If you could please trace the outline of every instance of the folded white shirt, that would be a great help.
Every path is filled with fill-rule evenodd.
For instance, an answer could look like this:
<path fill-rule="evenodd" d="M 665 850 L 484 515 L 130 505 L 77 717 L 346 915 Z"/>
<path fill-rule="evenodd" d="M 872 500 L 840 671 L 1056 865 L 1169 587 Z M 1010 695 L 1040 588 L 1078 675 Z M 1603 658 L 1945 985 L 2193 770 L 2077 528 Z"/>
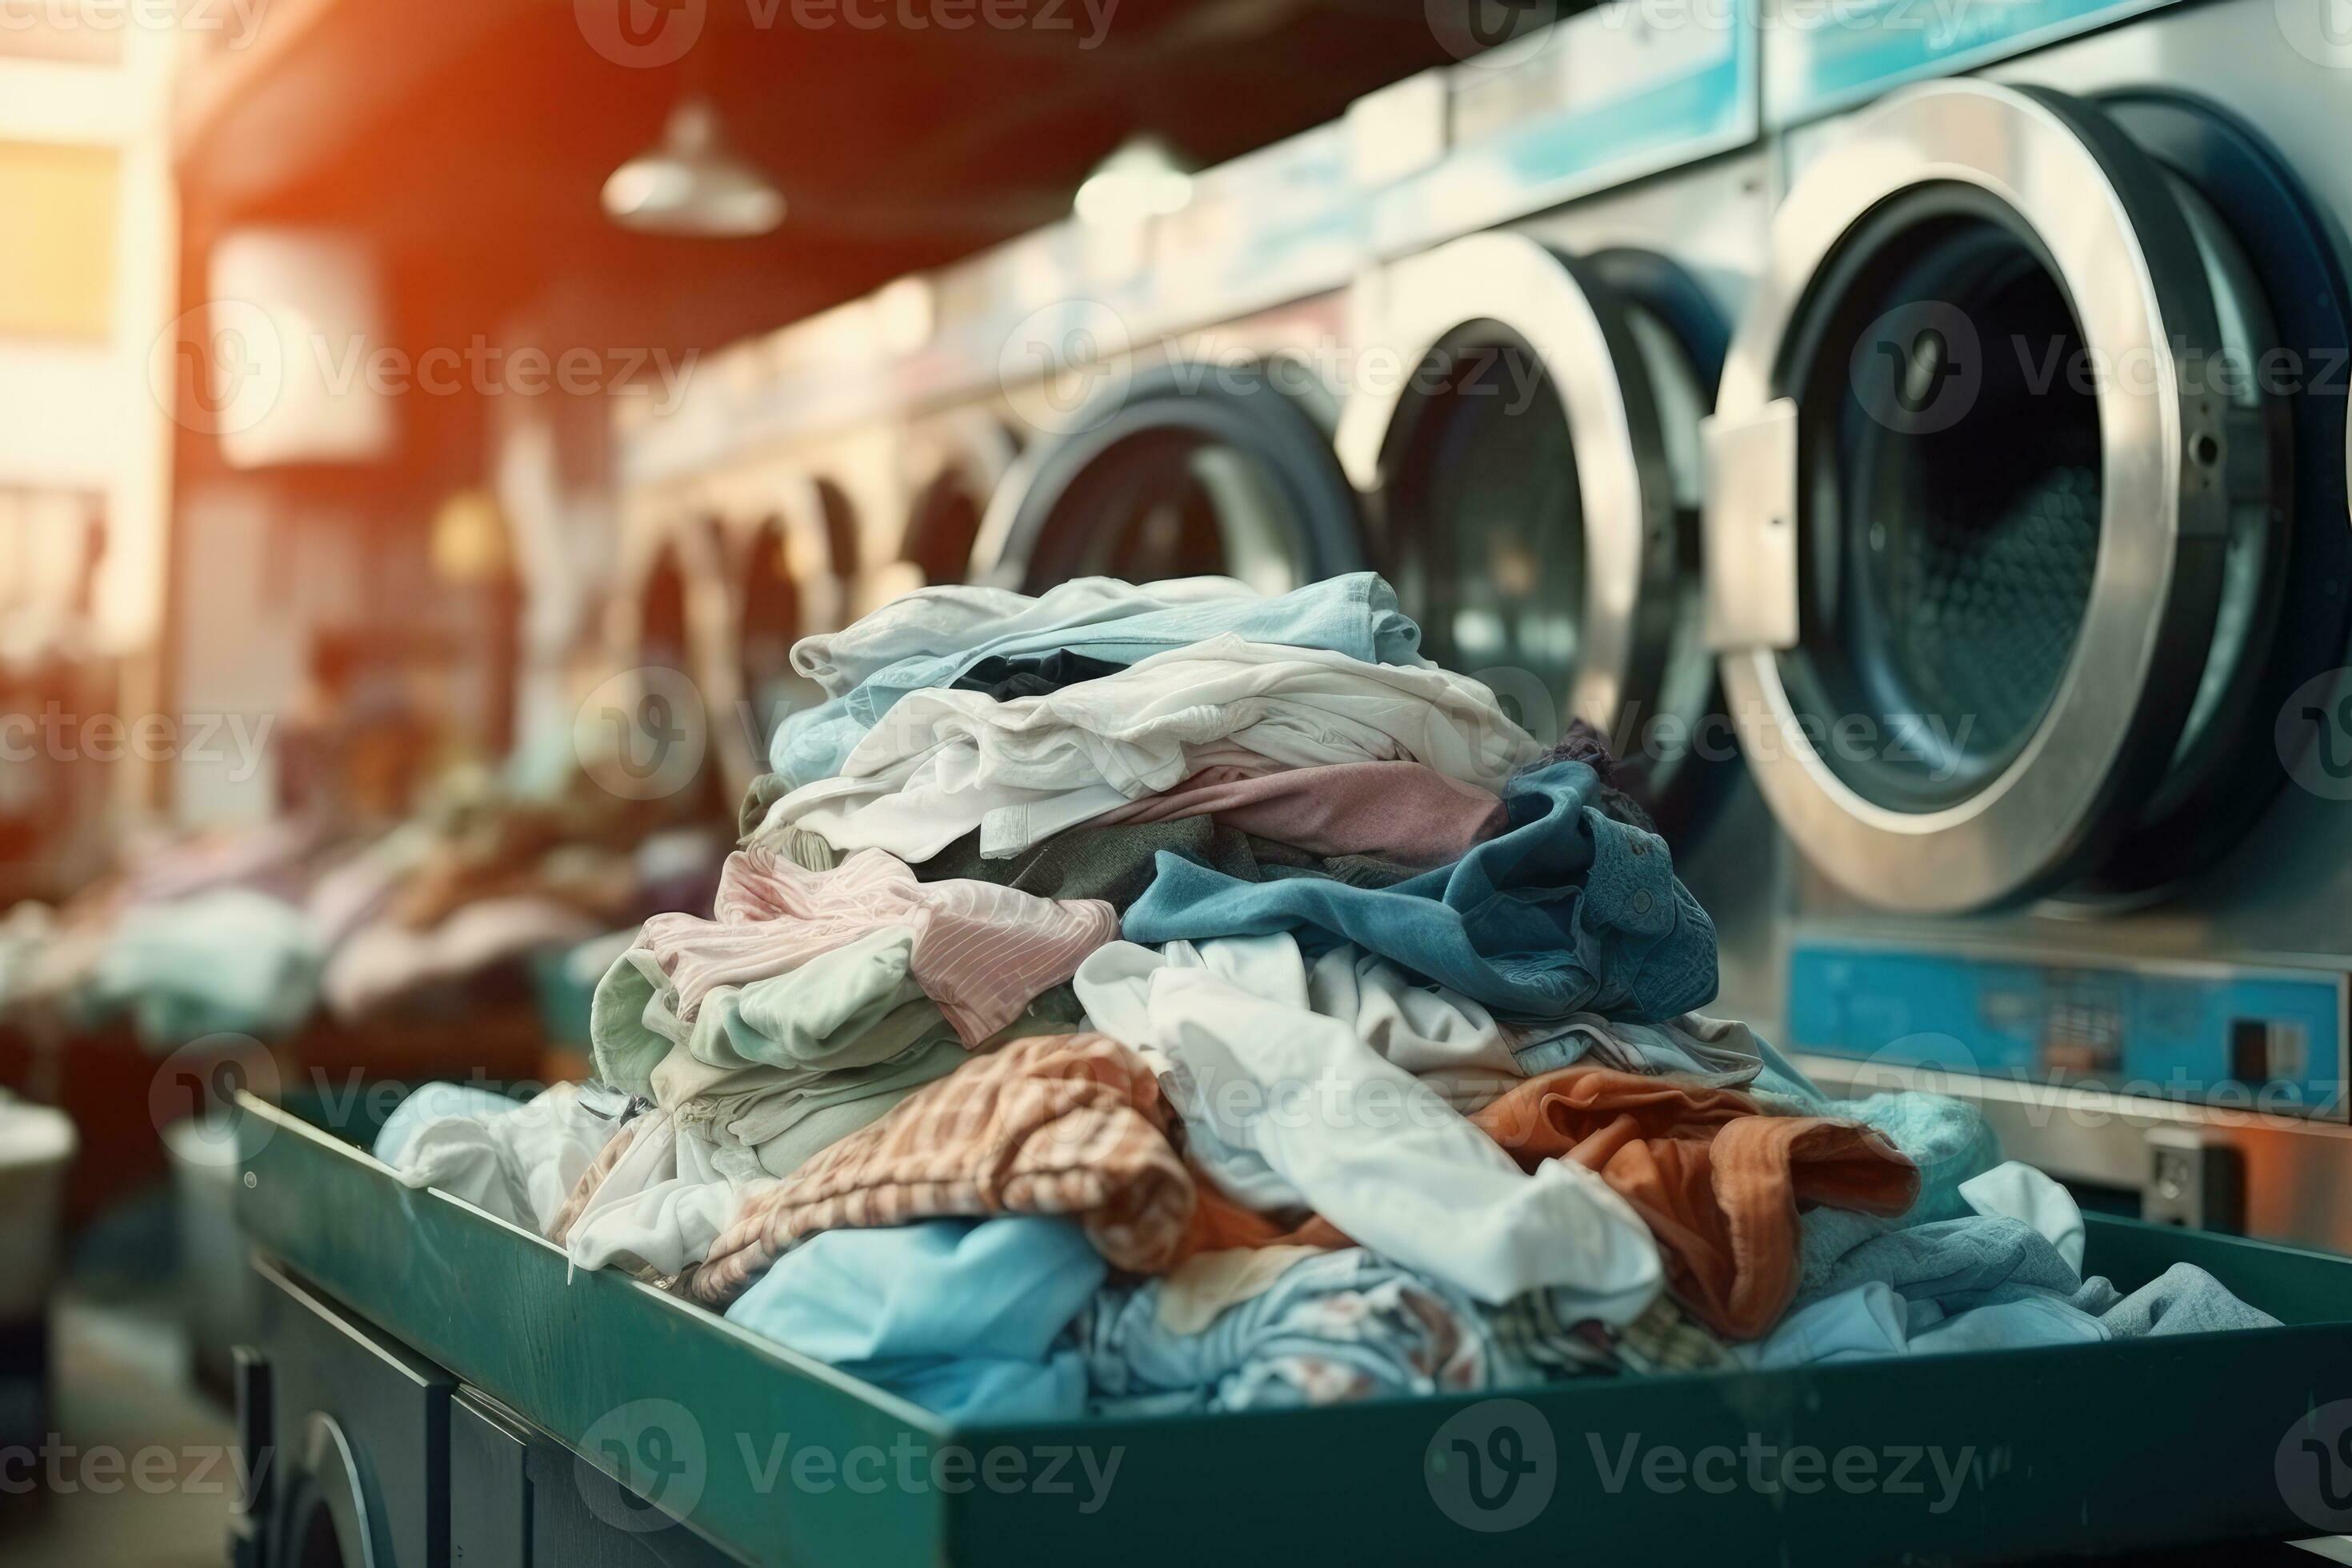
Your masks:
<path fill-rule="evenodd" d="M 1197 1148 L 1203 1142 L 1256 1154 L 1313 1209 L 1363 1245 L 1494 1304 L 1542 1287 L 1576 1292 L 1579 1315 L 1619 1325 L 1637 1316 L 1658 1293 L 1664 1274 L 1655 1243 L 1639 1216 L 1597 1174 L 1568 1162 L 1548 1161 L 1531 1176 L 1430 1088 L 1370 1048 L 1349 1024 L 1308 1011 L 1300 999 L 1259 994 L 1240 981 L 1298 967 L 1295 942 L 1282 936 L 1212 942 L 1176 958 L 1135 943 L 1112 943 L 1092 954 L 1073 982 L 1096 1028 L 1156 1054 L 1171 1067 L 1165 1080 Z"/>
<path fill-rule="evenodd" d="M 1455 779 L 1495 790 L 1541 750 L 1481 683 L 1441 669 L 1371 664 L 1324 650 L 1257 643 L 1227 635 L 1150 658 L 1115 675 L 1003 703 L 980 691 L 930 689 L 908 694 L 851 750 L 839 776 L 809 784 L 773 803 L 762 829 L 800 826 L 844 850 L 879 847 L 912 862 L 929 858 L 978 827 L 983 856 L 1004 857 L 1133 798 L 1168 789 L 1202 768 L 1258 759 L 1284 768 L 1395 759 L 1419 762 Z"/>

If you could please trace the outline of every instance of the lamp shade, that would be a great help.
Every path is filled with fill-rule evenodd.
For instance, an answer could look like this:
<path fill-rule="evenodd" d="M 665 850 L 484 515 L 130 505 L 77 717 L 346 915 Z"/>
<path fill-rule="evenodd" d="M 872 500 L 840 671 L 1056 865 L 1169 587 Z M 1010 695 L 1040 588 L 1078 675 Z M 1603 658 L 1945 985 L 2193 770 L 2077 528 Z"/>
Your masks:
<path fill-rule="evenodd" d="M 1130 138 L 1105 158 L 1078 187 L 1073 205 L 1077 219 L 1091 226 L 1112 226 L 1136 224 L 1181 210 L 1191 200 L 1192 182 L 1190 168 L 1162 139 L 1145 132 Z"/>
<path fill-rule="evenodd" d="M 698 95 L 684 99 L 674 109 L 660 143 L 624 163 L 608 177 L 601 195 L 607 216 L 623 226 L 652 233 L 701 237 L 751 237 L 771 232 L 782 223 L 787 206 L 783 196 L 759 168 L 727 145 L 714 104 Z"/>

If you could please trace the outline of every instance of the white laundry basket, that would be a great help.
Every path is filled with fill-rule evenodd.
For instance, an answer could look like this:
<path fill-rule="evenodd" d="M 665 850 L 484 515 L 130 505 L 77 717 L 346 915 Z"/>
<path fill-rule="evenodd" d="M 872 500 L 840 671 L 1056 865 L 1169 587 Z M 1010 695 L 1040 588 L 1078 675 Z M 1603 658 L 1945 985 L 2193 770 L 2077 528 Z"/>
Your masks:
<path fill-rule="evenodd" d="M 182 1302 L 192 1370 L 200 1383 L 219 1390 L 230 1383 L 234 1344 L 251 1336 L 253 1277 L 246 1260 L 246 1246 L 236 1226 L 235 1200 L 238 1174 L 234 1120 L 226 1116 L 189 1117 L 167 1126 L 162 1136 L 173 1166 L 181 1258 Z"/>
<path fill-rule="evenodd" d="M 64 1173 L 79 1145 L 74 1125 L 62 1112 L 0 1093 L 0 1214 L 6 1221 L 0 1224 L 0 1326 L 12 1326 L 39 1320 L 56 1277 Z"/>

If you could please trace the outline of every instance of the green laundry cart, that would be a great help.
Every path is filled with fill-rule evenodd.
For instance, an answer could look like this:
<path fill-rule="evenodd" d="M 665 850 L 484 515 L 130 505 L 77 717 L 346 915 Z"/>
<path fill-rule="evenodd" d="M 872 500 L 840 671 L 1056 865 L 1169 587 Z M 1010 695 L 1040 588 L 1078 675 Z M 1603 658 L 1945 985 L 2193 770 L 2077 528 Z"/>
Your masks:
<path fill-rule="evenodd" d="M 256 1342 L 239 1352 L 239 1421 L 248 1483 L 232 1537 L 233 1561 L 260 1568 L 577 1568 L 583 1564 L 907 1565 L 1439 1563 L 1953 1564 L 2095 1559 L 2162 1549 L 2247 1563 L 2285 1541 L 2352 1527 L 2352 1259 L 2090 1215 L 2087 1266 L 2128 1289 L 2186 1260 L 2283 1321 L 2272 1330 L 1802 1369 L 1584 1380 L 1506 1395 L 1401 1399 L 1303 1411 L 961 1427 L 616 1272 L 572 1272 L 560 1248 L 454 1199 L 405 1186 L 365 1151 L 364 1095 L 341 1108 L 274 1105 L 242 1100 L 237 1205 L 265 1301 Z"/>

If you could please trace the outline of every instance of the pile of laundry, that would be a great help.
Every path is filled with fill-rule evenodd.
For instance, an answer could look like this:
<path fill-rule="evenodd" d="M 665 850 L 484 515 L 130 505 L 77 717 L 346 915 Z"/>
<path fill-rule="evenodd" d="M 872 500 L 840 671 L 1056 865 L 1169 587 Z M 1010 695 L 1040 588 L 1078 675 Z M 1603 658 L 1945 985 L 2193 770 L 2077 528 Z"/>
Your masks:
<path fill-rule="evenodd" d="M 0 916 L 0 1022 L 39 1016 L 79 1029 L 126 1016 L 144 1044 L 160 1050 L 214 1035 L 283 1040 L 322 1015 L 341 1023 L 464 1007 L 486 981 L 509 978 L 534 956 L 575 949 L 661 910 L 708 907 L 725 836 L 688 826 L 646 831 L 609 795 L 532 800 L 460 784 L 407 822 L 360 830 L 317 814 L 131 847 L 118 870 L 59 910 L 26 902 Z"/>
<path fill-rule="evenodd" d="M 785 725 L 708 917 L 656 916 L 604 975 L 593 1001 L 595 1079 L 521 1104 L 458 1085 L 421 1089 L 384 1126 L 376 1151 L 413 1184 L 438 1186 L 551 1237 L 582 1268 L 621 1268 L 961 1422 L 1067 1417 L 1087 1411 L 1232 1410 L 1742 1364 L 1753 1366 L 2267 1324 L 2210 1277 L 2183 1267 L 2128 1296 L 2082 1274 L 2084 1223 L 2063 1188 L 2000 1154 L 1974 1110 L 1921 1093 L 1835 1105 L 1744 1025 L 1698 1015 L 1717 992 L 1716 932 L 1588 731 L 1543 746 L 1479 683 L 1431 665 L 1387 584 L 1363 574 L 1265 598 L 1233 581 L 1072 582 L 1036 598 L 979 586 L 924 589 L 792 654 L 830 699 Z"/>

